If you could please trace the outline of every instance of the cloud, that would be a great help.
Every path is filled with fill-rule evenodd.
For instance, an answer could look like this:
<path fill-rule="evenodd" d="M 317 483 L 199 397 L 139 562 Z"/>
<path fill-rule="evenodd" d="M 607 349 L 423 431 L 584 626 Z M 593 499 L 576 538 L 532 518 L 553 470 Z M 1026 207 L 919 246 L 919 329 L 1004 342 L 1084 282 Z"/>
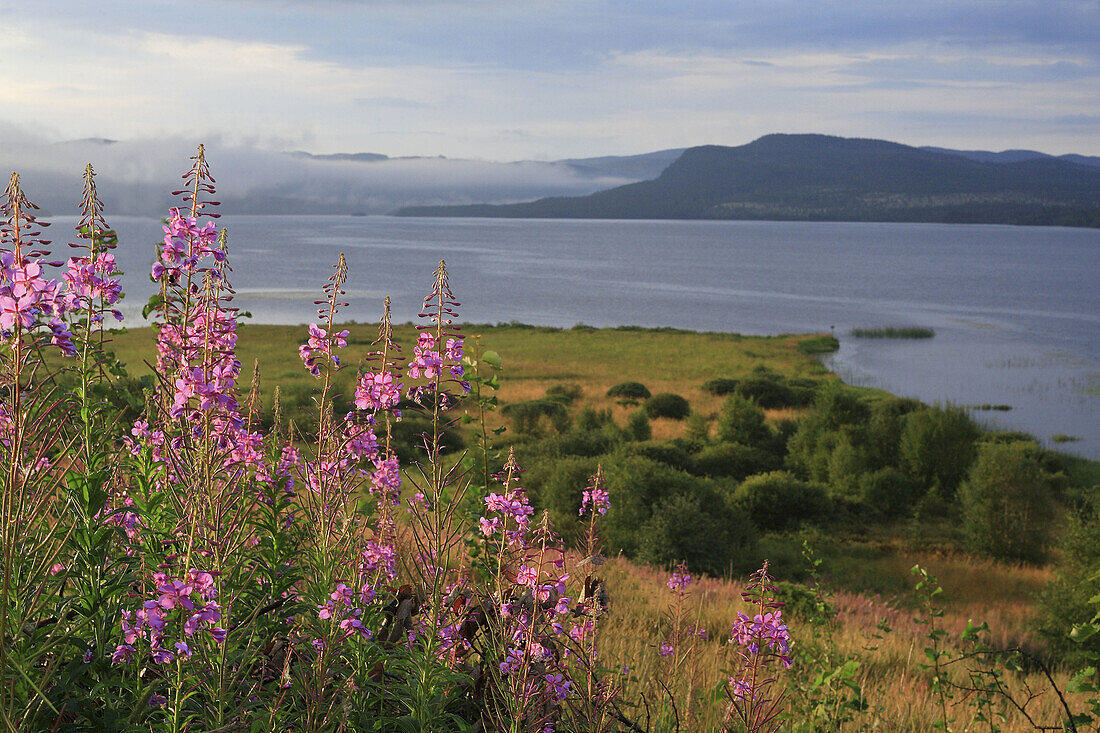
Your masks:
<path fill-rule="evenodd" d="M 567 164 L 526 161 L 512 163 L 434 158 L 402 158 L 369 162 L 318 159 L 271 151 L 214 138 L 207 140 L 207 154 L 225 210 L 240 213 L 386 213 L 404 205 L 520 201 L 547 195 L 578 195 L 636 180 L 579 170 Z M 73 212 L 79 199 L 79 177 L 85 163 L 91 161 L 99 174 L 101 196 L 112 213 L 155 215 L 166 210 L 170 196 L 196 147 L 194 141 L 180 137 L 123 141 L 80 140 L 57 143 L 29 135 L 8 125 L 0 124 L 0 167 L 21 172 L 29 198 L 53 213 Z M 9 131 L 14 137 L 1 137 Z"/>

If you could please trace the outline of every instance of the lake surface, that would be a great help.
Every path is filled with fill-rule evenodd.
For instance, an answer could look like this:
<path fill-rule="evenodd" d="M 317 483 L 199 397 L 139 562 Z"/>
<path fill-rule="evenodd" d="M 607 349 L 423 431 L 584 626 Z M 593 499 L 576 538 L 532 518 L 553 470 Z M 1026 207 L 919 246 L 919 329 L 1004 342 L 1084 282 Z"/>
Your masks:
<path fill-rule="evenodd" d="M 461 219 L 445 218 L 225 216 L 238 305 L 263 323 L 306 323 L 314 317 L 314 304 L 340 252 L 346 253 L 350 271 L 346 320 L 376 322 L 384 296 L 392 296 L 395 321 L 414 320 L 439 259 L 446 258 L 464 322 L 518 321 L 553 326 L 630 324 L 759 334 L 834 332 L 842 348 L 825 363 L 850 383 L 877 387 L 930 402 L 1011 404 L 1011 412 L 973 412 L 978 421 L 1033 433 L 1045 443 L 1057 432 L 1082 438 L 1059 448 L 1100 459 L 1100 231 L 1063 228 L 956 225 L 850 223 Z M 136 319 L 153 288 L 146 277 L 161 230 L 156 219 L 108 217 L 120 234 L 119 260 L 127 271 L 127 316 Z M 935 338 L 919 340 L 854 339 L 848 335 L 852 327 L 919 326 L 934 328 Z M 75 219 L 56 219 L 51 238 L 62 241 Z"/>

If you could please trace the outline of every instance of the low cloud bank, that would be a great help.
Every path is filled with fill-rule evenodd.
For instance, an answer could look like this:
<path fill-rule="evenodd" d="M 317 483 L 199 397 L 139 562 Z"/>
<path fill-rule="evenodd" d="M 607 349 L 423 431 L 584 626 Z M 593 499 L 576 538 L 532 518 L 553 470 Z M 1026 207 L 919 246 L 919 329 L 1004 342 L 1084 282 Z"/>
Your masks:
<path fill-rule="evenodd" d="M 377 160 L 351 160 L 273 151 L 213 139 L 206 142 L 207 155 L 224 210 L 242 214 L 385 214 L 403 206 L 517 202 L 547 196 L 581 195 L 637 180 L 573 162 L 501 162 L 437 158 L 397 158 Z M 94 164 L 101 196 L 111 214 L 159 215 L 173 200 L 169 192 L 181 186 L 180 176 L 188 167 L 198 142 L 177 137 L 113 142 L 95 139 L 55 142 L 12 128 L 0 128 L 0 172 L 19 171 L 27 197 L 40 205 L 46 214 L 73 214 L 80 200 L 81 176 L 86 162 Z"/>

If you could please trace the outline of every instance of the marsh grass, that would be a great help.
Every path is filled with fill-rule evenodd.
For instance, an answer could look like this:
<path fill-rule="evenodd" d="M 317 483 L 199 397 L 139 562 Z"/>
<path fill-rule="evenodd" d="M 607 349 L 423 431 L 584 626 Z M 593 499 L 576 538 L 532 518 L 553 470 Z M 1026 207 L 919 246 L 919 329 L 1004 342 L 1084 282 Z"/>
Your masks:
<path fill-rule="evenodd" d="M 854 328 L 850 331 L 850 335 L 856 338 L 889 339 L 925 339 L 935 337 L 934 329 L 925 327 L 876 327 L 872 328 Z"/>

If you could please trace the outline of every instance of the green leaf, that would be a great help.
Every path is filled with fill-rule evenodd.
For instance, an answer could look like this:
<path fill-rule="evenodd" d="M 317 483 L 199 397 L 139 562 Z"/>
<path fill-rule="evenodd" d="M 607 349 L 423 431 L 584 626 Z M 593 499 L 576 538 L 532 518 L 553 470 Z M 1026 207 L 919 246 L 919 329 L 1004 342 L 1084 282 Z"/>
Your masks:
<path fill-rule="evenodd" d="M 1100 631 L 1096 625 L 1089 624 L 1075 625 L 1068 637 L 1076 643 L 1083 643 L 1095 635 Z"/>
<path fill-rule="evenodd" d="M 483 353 L 481 359 L 495 369 L 498 370 L 502 369 L 502 363 L 500 355 L 496 352 L 491 350 Z"/>
<path fill-rule="evenodd" d="M 1087 667 L 1074 674 L 1072 678 L 1066 683 L 1066 691 L 1072 693 L 1084 693 L 1097 691 L 1097 686 L 1091 681 L 1095 676 L 1097 671 L 1095 667 Z"/>
<path fill-rule="evenodd" d="M 147 303 L 143 308 L 142 313 L 142 317 L 147 318 L 149 314 L 159 309 L 164 305 L 165 301 L 164 297 L 160 293 L 156 293 L 152 295 Z"/>

